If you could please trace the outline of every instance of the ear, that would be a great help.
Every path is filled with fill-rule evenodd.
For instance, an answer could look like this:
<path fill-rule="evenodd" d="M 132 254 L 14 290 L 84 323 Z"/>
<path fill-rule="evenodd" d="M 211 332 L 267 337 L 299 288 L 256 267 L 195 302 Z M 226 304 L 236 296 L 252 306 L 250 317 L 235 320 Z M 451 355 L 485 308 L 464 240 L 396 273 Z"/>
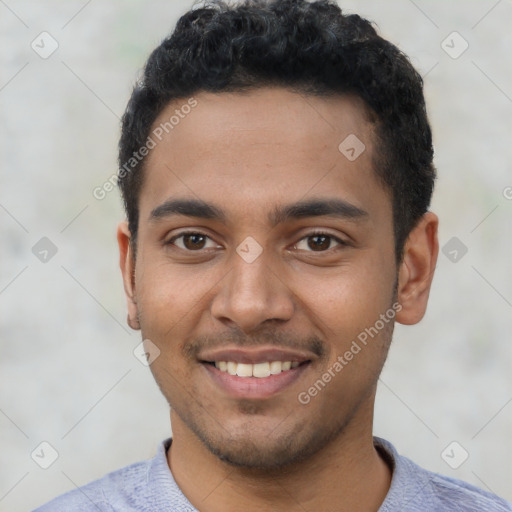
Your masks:
<path fill-rule="evenodd" d="M 403 258 L 399 268 L 397 298 L 402 307 L 395 317 L 399 323 L 410 325 L 418 323 L 423 317 L 425 313 L 434 272 L 436 265 L 439 247 L 438 240 L 438 218 L 433 212 L 426 212 L 411 232 L 405 244 Z"/>
<path fill-rule="evenodd" d="M 135 289 L 135 261 L 131 245 L 131 234 L 128 228 L 127 222 L 121 222 L 118 226 L 117 235 L 120 257 L 120 266 L 122 274 L 125 294 L 127 302 L 128 314 L 127 322 L 130 327 L 135 330 L 141 329 L 138 318 L 138 312 Z"/>

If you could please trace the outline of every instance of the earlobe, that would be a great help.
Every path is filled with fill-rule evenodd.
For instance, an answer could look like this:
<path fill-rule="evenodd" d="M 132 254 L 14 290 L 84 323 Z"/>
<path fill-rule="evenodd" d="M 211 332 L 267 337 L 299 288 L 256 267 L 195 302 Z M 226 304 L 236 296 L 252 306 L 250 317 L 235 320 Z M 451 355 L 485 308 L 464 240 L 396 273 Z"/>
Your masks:
<path fill-rule="evenodd" d="M 426 212 L 410 234 L 405 244 L 403 258 L 399 268 L 397 298 L 402 307 L 395 317 L 399 323 L 410 325 L 418 323 L 423 317 L 425 313 L 439 249 L 437 232 L 438 226 L 438 218 L 433 212 Z"/>
<path fill-rule="evenodd" d="M 127 316 L 127 323 L 131 329 L 132 328 L 134 330 L 140 330 L 140 324 L 138 319 L 138 315 L 133 318 L 132 318 L 129 313 Z"/>
<path fill-rule="evenodd" d="M 127 322 L 130 327 L 135 330 L 139 330 L 140 326 L 138 318 L 138 311 L 135 286 L 135 261 L 132 250 L 131 241 L 131 234 L 128 228 L 127 222 L 122 222 L 118 225 L 117 236 L 120 257 L 119 262 L 122 274 L 124 288 L 128 311 Z"/>

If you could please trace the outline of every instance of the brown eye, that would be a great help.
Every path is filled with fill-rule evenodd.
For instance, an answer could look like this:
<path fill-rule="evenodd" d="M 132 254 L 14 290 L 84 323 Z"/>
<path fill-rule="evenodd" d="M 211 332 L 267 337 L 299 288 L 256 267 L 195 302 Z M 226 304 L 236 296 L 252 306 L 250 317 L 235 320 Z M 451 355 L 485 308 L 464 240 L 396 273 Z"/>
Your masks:
<path fill-rule="evenodd" d="M 174 237 L 169 240 L 166 245 L 174 245 L 177 247 L 186 251 L 199 251 L 203 249 L 209 249 L 219 247 L 207 235 L 197 232 L 185 232 L 187 233 L 182 233 Z"/>
<path fill-rule="evenodd" d="M 324 233 L 313 233 L 301 239 L 295 246 L 296 249 L 303 250 L 309 252 L 326 252 L 336 246 L 342 246 L 347 245 L 343 241 L 331 235 Z"/>
<path fill-rule="evenodd" d="M 183 236 L 183 243 L 186 248 L 190 250 L 201 249 L 205 246 L 206 237 L 200 234 L 188 234 Z"/>
<path fill-rule="evenodd" d="M 321 251 L 329 249 L 331 241 L 331 237 L 323 235 L 316 235 L 308 237 L 308 247 L 314 251 Z"/>

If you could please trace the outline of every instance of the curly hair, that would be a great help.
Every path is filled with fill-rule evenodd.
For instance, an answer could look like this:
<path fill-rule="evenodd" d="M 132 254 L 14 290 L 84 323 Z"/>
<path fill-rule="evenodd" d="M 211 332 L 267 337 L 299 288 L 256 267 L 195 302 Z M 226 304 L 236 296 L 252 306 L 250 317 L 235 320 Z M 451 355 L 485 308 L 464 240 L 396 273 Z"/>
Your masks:
<path fill-rule="evenodd" d="M 126 172 L 126 163 L 145 144 L 154 121 L 170 101 L 189 97 L 200 91 L 219 93 L 247 90 L 270 86 L 284 87 L 304 94 L 317 96 L 355 94 L 363 100 L 375 119 L 375 150 L 372 163 L 377 177 L 391 191 L 396 257 L 400 261 L 407 236 L 430 205 L 436 173 L 433 163 L 432 137 L 425 106 L 422 78 L 407 58 L 396 46 L 379 36 L 369 21 L 355 14 L 345 15 L 335 2 L 328 0 L 243 0 L 235 3 L 207 2 L 183 15 L 179 20 L 174 31 L 149 56 L 141 79 L 134 88 L 122 120 L 122 131 L 119 144 L 119 173 L 118 178 L 133 242 L 136 243 L 138 224 L 138 201 L 143 179 L 144 158 L 139 157 L 130 172 Z"/>

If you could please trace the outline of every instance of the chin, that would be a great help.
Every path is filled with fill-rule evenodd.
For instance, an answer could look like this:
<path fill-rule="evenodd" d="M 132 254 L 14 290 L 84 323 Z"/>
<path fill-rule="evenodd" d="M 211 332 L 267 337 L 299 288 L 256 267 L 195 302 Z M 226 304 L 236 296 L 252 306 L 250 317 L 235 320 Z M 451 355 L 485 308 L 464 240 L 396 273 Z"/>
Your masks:
<path fill-rule="evenodd" d="M 292 464 L 300 459 L 300 455 L 295 447 L 283 445 L 283 440 L 280 440 L 279 447 L 275 446 L 268 446 L 268 442 L 264 443 L 265 445 L 246 440 L 235 446 L 208 446 L 211 452 L 221 460 L 233 466 L 247 469 L 262 470 L 279 469 Z"/>
<path fill-rule="evenodd" d="M 245 429 L 227 436 L 225 431 L 216 436 L 213 432 L 196 432 L 196 434 L 207 449 L 218 458 L 229 465 L 250 470 L 281 470 L 311 457 L 324 448 L 336 436 L 336 432 L 329 432 L 325 428 L 305 429 L 303 425 L 297 425 L 292 430 L 277 433 L 278 427 L 274 428 L 274 433 L 260 430 L 257 434 L 253 429 Z"/>

